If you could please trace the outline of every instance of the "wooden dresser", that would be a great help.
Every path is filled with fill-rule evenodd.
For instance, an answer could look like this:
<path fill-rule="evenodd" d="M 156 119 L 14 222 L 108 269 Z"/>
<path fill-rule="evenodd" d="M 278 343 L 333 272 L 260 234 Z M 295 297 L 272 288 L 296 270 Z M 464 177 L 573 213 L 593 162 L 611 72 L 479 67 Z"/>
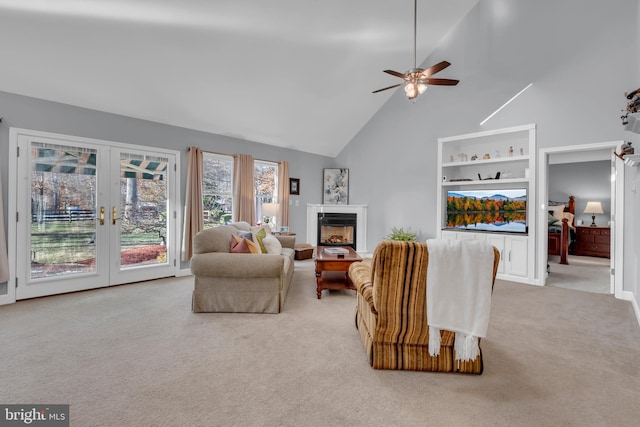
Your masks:
<path fill-rule="evenodd" d="M 576 240 L 575 255 L 581 256 L 586 255 L 610 258 L 610 227 L 576 226 Z"/>

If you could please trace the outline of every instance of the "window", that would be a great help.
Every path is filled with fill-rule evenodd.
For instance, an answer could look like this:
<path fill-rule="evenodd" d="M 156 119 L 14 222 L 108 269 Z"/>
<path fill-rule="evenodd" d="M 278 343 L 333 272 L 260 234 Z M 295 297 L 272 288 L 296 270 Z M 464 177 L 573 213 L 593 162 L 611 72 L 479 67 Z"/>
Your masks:
<path fill-rule="evenodd" d="M 203 180 L 202 184 L 203 198 L 203 211 L 204 229 L 230 223 L 232 219 L 233 195 L 233 167 L 234 161 L 233 156 L 203 152 Z M 256 221 L 260 224 L 265 218 L 262 207 L 264 203 L 277 203 L 278 173 L 278 164 L 273 162 L 254 160 L 254 182 Z M 268 216 L 272 218 L 275 222 L 275 216 Z"/>
<path fill-rule="evenodd" d="M 259 223 L 266 219 L 261 206 L 265 203 L 277 203 L 278 173 L 278 167 L 277 163 L 273 162 L 255 160 L 254 163 L 254 173 L 256 201 L 256 218 Z"/>
<path fill-rule="evenodd" d="M 208 228 L 226 224 L 232 222 L 233 190 L 232 180 L 233 174 L 233 156 L 208 153 L 203 154 L 203 180 L 202 184 L 203 200 L 203 208 L 204 228 Z"/>

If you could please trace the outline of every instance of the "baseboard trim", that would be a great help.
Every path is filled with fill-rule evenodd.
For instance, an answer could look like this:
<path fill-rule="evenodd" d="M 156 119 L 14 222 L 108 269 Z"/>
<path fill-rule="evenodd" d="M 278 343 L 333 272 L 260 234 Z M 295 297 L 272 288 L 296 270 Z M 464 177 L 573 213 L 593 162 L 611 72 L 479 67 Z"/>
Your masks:
<path fill-rule="evenodd" d="M 640 327 L 640 308 L 637 301 L 635 296 L 632 292 L 628 291 L 623 291 L 622 295 L 622 299 L 626 300 L 631 302 L 639 327 Z"/>
<path fill-rule="evenodd" d="M 176 273 L 176 277 L 183 277 L 192 275 L 190 268 L 186 268 L 188 269 L 178 269 Z"/>

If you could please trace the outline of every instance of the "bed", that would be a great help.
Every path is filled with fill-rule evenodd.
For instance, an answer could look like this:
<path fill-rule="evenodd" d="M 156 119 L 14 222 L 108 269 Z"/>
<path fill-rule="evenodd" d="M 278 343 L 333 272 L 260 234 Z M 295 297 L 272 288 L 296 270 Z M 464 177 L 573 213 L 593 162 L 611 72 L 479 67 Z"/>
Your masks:
<path fill-rule="evenodd" d="M 568 255 L 572 244 L 575 240 L 575 229 L 574 225 L 575 209 L 575 196 L 569 196 L 568 202 L 557 202 L 549 201 L 548 206 L 548 255 L 560 256 L 560 264 L 568 265 Z"/>

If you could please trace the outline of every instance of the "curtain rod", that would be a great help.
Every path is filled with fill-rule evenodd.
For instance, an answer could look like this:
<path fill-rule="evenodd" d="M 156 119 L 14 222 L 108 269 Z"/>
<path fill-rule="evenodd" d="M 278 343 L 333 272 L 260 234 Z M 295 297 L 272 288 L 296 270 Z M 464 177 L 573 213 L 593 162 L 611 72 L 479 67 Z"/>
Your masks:
<path fill-rule="evenodd" d="M 221 153 L 201 149 L 203 153 L 204 153 L 227 156 L 233 156 L 233 154 Z M 281 161 L 266 160 L 264 159 L 254 158 L 254 160 L 265 162 L 273 163 L 277 164 L 281 162 Z M 187 151 L 191 151 L 191 147 L 187 147 Z"/>

